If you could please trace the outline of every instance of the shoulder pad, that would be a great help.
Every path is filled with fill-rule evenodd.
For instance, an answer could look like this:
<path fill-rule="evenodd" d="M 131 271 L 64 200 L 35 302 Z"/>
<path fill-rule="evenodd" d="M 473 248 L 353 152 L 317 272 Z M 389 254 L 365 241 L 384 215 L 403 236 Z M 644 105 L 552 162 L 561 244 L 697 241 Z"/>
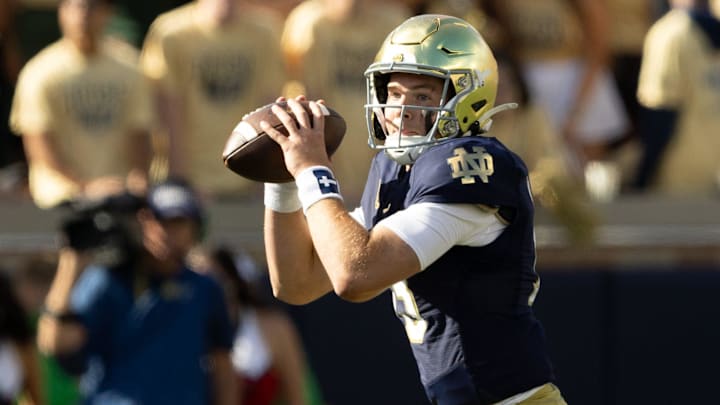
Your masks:
<path fill-rule="evenodd" d="M 485 204 L 491 206 L 513 206 L 517 204 L 519 187 L 526 187 L 527 169 L 521 160 L 494 138 L 480 137 L 466 137 L 452 140 L 433 147 L 422 155 L 413 166 L 411 173 L 411 184 L 407 204 L 422 202 Z"/>

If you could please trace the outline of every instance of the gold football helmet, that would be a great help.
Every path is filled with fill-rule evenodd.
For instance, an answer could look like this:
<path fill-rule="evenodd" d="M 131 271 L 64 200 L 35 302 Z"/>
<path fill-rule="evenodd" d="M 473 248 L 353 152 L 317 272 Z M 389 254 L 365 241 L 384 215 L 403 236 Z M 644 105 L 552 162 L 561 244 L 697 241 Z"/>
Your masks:
<path fill-rule="evenodd" d="M 383 149 L 395 160 L 402 164 L 411 164 L 427 147 L 443 141 L 470 133 L 481 133 L 489 128 L 491 115 L 512 105 L 494 108 L 498 80 L 497 63 L 491 50 L 477 30 L 461 18 L 443 15 L 419 15 L 406 20 L 387 36 L 374 61 L 365 72 L 367 87 L 366 119 L 369 132 L 369 145 L 376 149 Z M 438 106 L 432 108 L 408 105 L 392 106 L 387 104 L 387 85 L 390 74 L 396 72 L 428 75 L 444 79 L 443 95 Z M 384 112 L 385 108 L 401 108 L 403 115 L 406 109 L 419 109 L 428 117 L 425 137 L 389 136 L 385 123 Z"/>

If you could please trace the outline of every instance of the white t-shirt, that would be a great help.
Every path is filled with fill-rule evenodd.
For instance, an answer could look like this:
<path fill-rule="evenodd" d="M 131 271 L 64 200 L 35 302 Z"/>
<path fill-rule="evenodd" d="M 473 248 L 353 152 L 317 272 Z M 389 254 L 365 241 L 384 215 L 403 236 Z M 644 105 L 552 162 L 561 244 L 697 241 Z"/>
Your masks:
<path fill-rule="evenodd" d="M 240 372 L 245 376 L 251 379 L 256 380 L 263 376 L 272 366 L 272 356 L 263 336 L 258 321 L 256 312 L 253 310 L 246 310 L 240 317 L 240 325 L 234 341 L 232 352 L 232 362 L 235 370 Z"/>
<path fill-rule="evenodd" d="M 412 205 L 378 222 L 375 227 L 385 227 L 391 230 L 410 246 L 418 257 L 422 271 L 455 245 L 468 246 L 484 246 L 489 244 L 497 238 L 507 226 L 497 215 L 495 210 L 485 206 L 470 204 L 446 204 L 425 202 Z M 349 214 L 361 224 L 366 223 L 361 209 L 357 208 Z"/>

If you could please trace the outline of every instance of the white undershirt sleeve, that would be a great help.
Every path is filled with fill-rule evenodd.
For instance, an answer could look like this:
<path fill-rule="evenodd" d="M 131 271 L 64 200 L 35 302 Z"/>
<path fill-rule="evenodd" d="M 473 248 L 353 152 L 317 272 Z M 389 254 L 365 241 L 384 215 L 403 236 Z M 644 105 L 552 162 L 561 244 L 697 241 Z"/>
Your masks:
<path fill-rule="evenodd" d="M 468 246 L 484 246 L 492 242 L 500 235 L 507 225 L 498 218 L 496 211 L 481 205 L 461 204 L 417 203 L 382 220 L 376 226 L 386 227 L 395 233 L 413 249 L 417 256 L 421 265 L 421 270 L 425 269 L 455 245 Z"/>
<path fill-rule="evenodd" d="M 352 218 L 365 227 L 366 227 L 365 221 L 364 219 L 364 215 L 363 211 L 361 207 L 356 207 L 353 211 L 349 212 L 349 214 Z"/>

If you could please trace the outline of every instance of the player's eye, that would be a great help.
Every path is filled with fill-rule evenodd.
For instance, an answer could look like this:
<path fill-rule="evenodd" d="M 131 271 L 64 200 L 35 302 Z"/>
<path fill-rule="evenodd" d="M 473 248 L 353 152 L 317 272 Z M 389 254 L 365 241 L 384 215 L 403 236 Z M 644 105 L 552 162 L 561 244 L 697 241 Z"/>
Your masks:
<path fill-rule="evenodd" d="M 398 91 L 389 91 L 388 98 L 390 100 L 400 100 L 402 97 L 402 93 Z"/>
<path fill-rule="evenodd" d="M 416 102 L 418 105 L 435 106 L 439 105 L 439 100 L 434 94 L 427 92 L 421 92 L 423 93 L 418 93 L 415 97 Z"/>

